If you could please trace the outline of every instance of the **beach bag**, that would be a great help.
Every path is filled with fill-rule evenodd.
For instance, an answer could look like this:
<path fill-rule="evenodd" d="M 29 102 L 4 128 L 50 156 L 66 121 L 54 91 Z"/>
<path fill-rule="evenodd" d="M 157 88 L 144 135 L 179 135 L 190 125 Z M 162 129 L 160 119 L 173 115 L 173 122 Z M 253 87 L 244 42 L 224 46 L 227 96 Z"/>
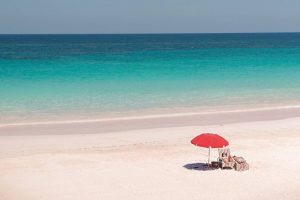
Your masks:
<path fill-rule="evenodd" d="M 234 157 L 234 160 L 238 163 L 246 163 L 246 160 L 242 157 Z"/>
<path fill-rule="evenodd" d="M 235 162 L 236 160 L 235 169 L 237 171 L 242 171 L 249 170 L 249 165 L 243 157 L 234 157 Z"/>

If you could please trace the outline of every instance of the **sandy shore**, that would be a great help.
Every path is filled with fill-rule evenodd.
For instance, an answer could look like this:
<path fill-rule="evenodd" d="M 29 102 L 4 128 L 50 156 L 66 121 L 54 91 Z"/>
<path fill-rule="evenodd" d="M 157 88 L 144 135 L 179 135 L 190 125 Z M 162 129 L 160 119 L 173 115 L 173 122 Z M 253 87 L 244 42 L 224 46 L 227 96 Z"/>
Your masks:
<path fill-rule="evenodd" d="M 300 125 L 299 110 L 278 111 L 264 111 L 257 113 L 242 113 L 227 115 L 215 115 L 199 117 L 191 122 L 191 116 L 184 118 L 172 118 L 123 121 L 117 127 L 117 122 L 111 124 L 91 123 L 33 125 L 0 127 L 0 200 L 38 200 L 127 199 L 266 199 L 299 199 L 300 177 Z M 207 160 L 207 149 L 198 148 L 191 145 L 190 140 L 200 132 L 217 132 L 229 140 L 232 154 L 243 156 L 250 164 L 250 170 L 245 172 L 238 172 L 231 170 L 205 170 L 200 166 Z M 212 154 L 213 159 L 217 159 L 217 151 L 213 149 Z M 194 166 L 201 167 L 193 170 Z"/>

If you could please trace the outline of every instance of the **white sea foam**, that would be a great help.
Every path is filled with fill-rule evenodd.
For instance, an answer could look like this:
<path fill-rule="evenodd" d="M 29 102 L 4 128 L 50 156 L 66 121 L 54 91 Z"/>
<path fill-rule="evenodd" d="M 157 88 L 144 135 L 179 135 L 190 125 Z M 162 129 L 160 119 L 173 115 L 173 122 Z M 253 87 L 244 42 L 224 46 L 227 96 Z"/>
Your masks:
<path fill-rule="evenodd" d="M 296 109 L 300 108 L 300 105 L 290 105 L 286 106 L 277 106 L 260 108 L 244 109 L 227 110 L 219 111 L 196 112 L 184 112 L 178 113 L 156 114 L 152 114 L 136 116 L 122 117 L 99 118 L 89 119 L 70 120 L 48 121 L 25 122 L 0 124 L 0 129 L 1 127 L 18 126 L 29 126 L 42 125 L 63 124 L 84 123 L 108 122 L 117 121 L 135 120 L 148 119 L 170 118 L 192 116 L 199 115 L 220 114 L 233 113 L 248 112 L 269 111 L 275 110 L 292 109 Z"/>

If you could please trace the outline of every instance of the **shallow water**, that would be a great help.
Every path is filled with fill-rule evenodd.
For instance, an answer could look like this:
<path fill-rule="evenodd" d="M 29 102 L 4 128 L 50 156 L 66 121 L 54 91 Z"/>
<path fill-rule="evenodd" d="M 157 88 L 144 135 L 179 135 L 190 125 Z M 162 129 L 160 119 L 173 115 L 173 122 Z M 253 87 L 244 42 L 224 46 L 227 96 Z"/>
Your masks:
<path fill-rule="evenodd" d="M 141 113 L 146 111 L 161 110 L 170 111 L 199 110 L 217 110 L 223 107 L 234 108 L 243 108 L 262 107 L 278 105 L 300 105 L 300 33 L 274 33 L 256 34 L 173 34 L 109 35 L 0 35 L 0 123 L 52 119 L 59 119 L 88 118 L 116 113 Z"/>

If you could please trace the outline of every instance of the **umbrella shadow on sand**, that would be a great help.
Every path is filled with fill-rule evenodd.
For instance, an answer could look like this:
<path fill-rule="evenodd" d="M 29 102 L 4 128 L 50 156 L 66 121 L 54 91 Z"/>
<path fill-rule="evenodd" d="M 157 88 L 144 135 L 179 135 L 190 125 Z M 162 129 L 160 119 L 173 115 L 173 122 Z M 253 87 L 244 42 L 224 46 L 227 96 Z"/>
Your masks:
<path fill-rule="evenodd" d="M 208 168 L 207 163 L 190 163 L 183 166 L 183 167 L 189 170 L 193 170 L 206 171 L 216 170 L 216 168 L 209 167 Z"/>

